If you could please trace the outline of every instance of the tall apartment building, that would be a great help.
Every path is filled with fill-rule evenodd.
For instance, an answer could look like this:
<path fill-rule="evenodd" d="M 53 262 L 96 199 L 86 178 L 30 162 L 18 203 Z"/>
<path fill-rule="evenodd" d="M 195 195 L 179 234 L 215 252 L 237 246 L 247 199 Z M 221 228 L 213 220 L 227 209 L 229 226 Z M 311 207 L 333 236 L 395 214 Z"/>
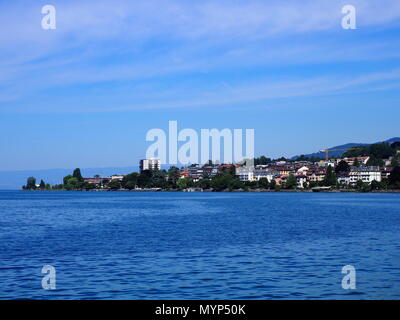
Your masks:
<path fill-rule="evenodd" d="M 145 170 L 160 170 L 161 166 L 161 162 L 159 159 L 149 158 L 151 159 L 146 159 L 140 160 L 140 172 L 142 172 Z"/>

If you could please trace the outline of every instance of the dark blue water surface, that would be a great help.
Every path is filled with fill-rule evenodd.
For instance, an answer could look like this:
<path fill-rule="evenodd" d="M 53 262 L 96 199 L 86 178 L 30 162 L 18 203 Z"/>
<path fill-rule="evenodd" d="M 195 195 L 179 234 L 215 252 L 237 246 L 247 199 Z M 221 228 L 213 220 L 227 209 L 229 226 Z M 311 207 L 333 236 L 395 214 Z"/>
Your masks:
<path fill-rule="evenodd" d="M 244 193 L 160 193 L 106 192 L 39 192 L 1 191 L 0 199 L 0 299 L 278 299 L 400 299 L 400 194 Z M 56 267 L 56 290 L 42 290 L 42 267 L 45 263 Z M 342 267 L 350 264 L 356 268 L 356 290 L 342 290 Z"/>

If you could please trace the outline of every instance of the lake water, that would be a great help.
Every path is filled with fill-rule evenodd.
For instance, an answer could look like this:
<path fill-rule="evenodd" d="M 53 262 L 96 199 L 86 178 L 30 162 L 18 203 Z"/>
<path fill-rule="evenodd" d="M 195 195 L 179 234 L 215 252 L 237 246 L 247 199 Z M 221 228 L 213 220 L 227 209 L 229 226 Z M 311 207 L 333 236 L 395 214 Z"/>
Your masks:
<path fill-rule="evenodd" d="M 278 299 L 400 299 L 400 194 L 280 193 L 160 193 L 106 192 L 38 192 L 0 191 L 0 299 Z M 48 264 L 56 267 L 56 290 L 42 290 L 42 266 Z M 356 270 L 356 290 L 344 290 L 341 285 L 343 275 L 341 271 L 344 265 L 353 265 Z"/>

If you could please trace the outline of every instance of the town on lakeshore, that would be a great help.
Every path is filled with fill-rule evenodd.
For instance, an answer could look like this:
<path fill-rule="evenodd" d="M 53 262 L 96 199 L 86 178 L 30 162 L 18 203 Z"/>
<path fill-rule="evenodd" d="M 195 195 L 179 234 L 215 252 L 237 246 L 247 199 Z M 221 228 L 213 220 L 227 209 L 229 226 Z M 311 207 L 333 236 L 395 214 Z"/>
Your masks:
<path fill-rule="evenodd" d="M 370 145 L 351 147 L 339 157 L 330 157 L 328 152 L 336 150 L 322 150 L 325 154 L 325 159 L 301 155 L 293 159 L 280 158 L 272 159 L 263 156 L 254 159 L 254 166 L 246 166 L 239 164 L 218 164 L 211 161 L 202 165 L 193 164 L 180 168 L 172 166 L 167 170 L 161 168 L 161 161 L 155 158 L 140 160 L 140 172 L 135 172 L 125 175 L 117 174 L 106 177 L 97 176 L 91 177 L 82 177 L 80 169 L 75 169 L 72 174 L 63 177 L 63 184 L 54 185 L 46 184 L 42 179 L 38 185 L 35 177 L 29 177 L 22 190 L 55 190 L 78 191 L 223 191 L 251 191 L 255 192 L 270 191 L 314 191 L 345 192 L 400 192 L 400 142 L 388 143 L 384 142 Z"/>

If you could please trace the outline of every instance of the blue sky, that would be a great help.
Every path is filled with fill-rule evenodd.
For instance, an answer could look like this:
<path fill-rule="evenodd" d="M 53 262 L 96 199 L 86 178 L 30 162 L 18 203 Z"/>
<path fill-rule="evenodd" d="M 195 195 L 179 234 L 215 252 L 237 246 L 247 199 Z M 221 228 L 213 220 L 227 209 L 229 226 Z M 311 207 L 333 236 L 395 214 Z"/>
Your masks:
<path fill-rule="evenodd" d="M 134 166 L 144 156 L 149 143 L 145 141 L 146 132 L 153 128 L 167 129 L 169 120 L 177 120 L 179 128 L 231 128 L 255 128 L 255 153 L 273 157 L 295 155 L 349 142 L 373 142 L 400 135 L 398 120 L 400 116 L 400 2 L 395 0 L 322 1 L 179 1 L 175 0 L 125 1 L 0 1 L 0 160 L 0 171 L 85 167 Z M 42 30 L 41 25 L 41 7 L 51 3 L 57 10 L 57 30 Z M 357 11 L 357 30 L 344 30 L 341 26 L 341 7 L 346 4 L 353 4 Z"/>

